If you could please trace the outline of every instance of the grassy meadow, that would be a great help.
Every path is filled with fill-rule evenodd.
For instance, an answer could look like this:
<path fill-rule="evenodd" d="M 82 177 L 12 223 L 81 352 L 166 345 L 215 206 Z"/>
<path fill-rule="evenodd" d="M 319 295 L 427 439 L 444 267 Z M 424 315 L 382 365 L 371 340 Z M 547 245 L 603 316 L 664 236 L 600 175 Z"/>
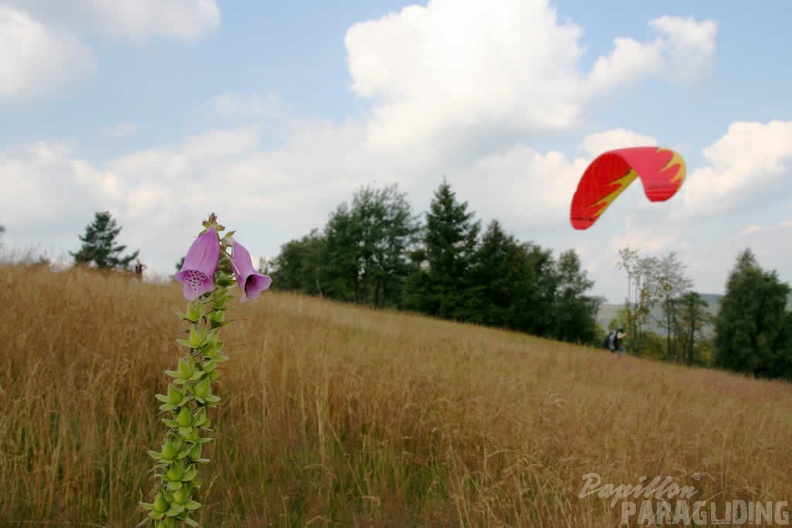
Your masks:
<path fill-rule="evenodd" d="M 619 524 L 619 508 L 596 496 L 578 497 L 588 472 L 600 473 L 603 483 L 636 484 L 641 476 L 671 476 L 678 484 L 696 486 L 696 500 L 792 501 L 792 385 L 700 369 L 688 369 L 502 331 L 350 306 L 279 292 L 266 292 L 257 302 L 235 303 L 229 317 L 235 321 L 221 332 L 228 356 L 216 393 L 223 398 L 213 418 L 216 439 L 203 453 L 212 461 L 202 468 L 201 511 L 196 517 L 205 527 L 322 526 L 410 527 L 415 526 L 547 526 L 601 527 Z M 4 265 L 0 275 L 0 527 L 132 527 L 145 517 L 137 502 L 151 500 L 150 449 L 158 449 L 166 427 L 160 422 L 154 393 L 166 391 L 165 369 L 174 368 L 182 352 L 175 342 L 184 326 L 176 314 L 186 307 L 179 285 L 165 286 L 77 271 L 54 273 L 44 268 Z"/>

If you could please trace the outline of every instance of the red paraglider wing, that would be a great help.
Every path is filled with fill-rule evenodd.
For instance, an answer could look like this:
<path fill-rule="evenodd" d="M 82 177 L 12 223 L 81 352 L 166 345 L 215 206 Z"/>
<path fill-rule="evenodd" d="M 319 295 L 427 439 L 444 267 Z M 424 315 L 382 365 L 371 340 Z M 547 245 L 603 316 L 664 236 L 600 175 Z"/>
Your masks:
<path fill-rule="evenodd" d="M 686 173 L 686 166 L 682 157 L 673 150 L 657 147 L 636 147 L 609 151 L 596 158 L 585 171 L 579 183 L 571 204 L 570 220 L 574 229 L 585 230 L 595 223 L 602 214 L 627 186 L 637 177 L 641 179 L 646 196 L 653 202 L 666 201 L 676 193 L 683 183 Z"/>

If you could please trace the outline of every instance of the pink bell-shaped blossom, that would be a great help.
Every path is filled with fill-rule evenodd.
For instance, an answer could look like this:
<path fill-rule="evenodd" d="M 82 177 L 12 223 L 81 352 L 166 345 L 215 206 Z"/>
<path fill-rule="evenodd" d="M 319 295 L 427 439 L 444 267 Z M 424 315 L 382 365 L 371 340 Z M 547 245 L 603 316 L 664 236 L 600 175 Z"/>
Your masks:
<path fill-rule="evenodd" d="M 189 301 L 193 301 L 205 293 L 213 291 L 214 287 L 214 275 L 218 265 L 220 254 L 220 247 L 215 226 L 213 224 L 208 230 L 194 241 L 185 258 L 181 270 L 173 278 L 182 283 L 184 296 Z"/>
<path fill-rule="evenodd" d="M 256 270 L 252 264 L 251 256 L 244 246 L 234 241 L 232 247 L 232 253 L 231 258 L 234 276 L 247 299 L 257 299 L 260 293 L 268 289 L 272 282 L 271 277 L 262 274 Z"/>

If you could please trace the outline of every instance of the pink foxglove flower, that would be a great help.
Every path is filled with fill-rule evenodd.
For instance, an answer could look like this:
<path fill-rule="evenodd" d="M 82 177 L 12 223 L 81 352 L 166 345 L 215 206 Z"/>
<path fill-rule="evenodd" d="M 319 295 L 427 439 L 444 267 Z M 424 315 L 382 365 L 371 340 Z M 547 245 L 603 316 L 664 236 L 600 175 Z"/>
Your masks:
<path fill-rule="evenodd" d="M 257 299 L 261 291 L 267 290 L 270 286 L 272 282 L 271 277 L 262 274 L 253 267 L 251 256 L 244 246 L 235 241 L 233 242 L 231 259 L 233 268 L 233 272 L 237 282 L 240 287 L 244 292 L 245 298 Z"/>
<path fill-rule="evenodd" d="M 208 230 L 194 241 L 185 258 L 181 269 L 173 278 L 182 283 L 184 297 L 189 301 L 194 301 L 203 294 L 214 290 L 214 275 L 217 269 L 220 253 L 220 247 L 215 226 L 213 224 Z"/>

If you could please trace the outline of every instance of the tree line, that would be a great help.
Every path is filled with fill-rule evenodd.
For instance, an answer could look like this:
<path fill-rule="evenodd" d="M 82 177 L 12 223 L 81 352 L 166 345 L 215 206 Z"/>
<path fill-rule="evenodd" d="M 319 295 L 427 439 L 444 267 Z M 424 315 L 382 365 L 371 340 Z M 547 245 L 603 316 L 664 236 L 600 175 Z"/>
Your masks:
<path fill-rule="evenodd" d="M 332 212 L 324 228 L 283 244 L 272 268 L 259 270 L 274 276 L 273 289 L 287 290 L 370 306 L 416 312 L 435 317 L 519 331 L 563 341 L 600 346 L 605 334 L 595 319 L 603 299 L 589 294 L 595 282 L 589 280 L 574 249 L 553 256 L 552 251 L 533 243 L 519 241 L 495 219 L 484 230 L 466 202 L 461 202 L 445 180 L 433 194 L 428 212 L 415 216 L 405 195 L 395 184 L 379 188 L 364 186 Z M 730 274 L 717 313 L 713 315 L 704 299 L 694 291 L 685 266 L 674 252 L 659 256 L 646 256 L 628 247 L 620 250 L 620 264 L 627 276 L 627 295 L 623 307 L 608 327 L 624 326 L 628 332 L 628 353 L 692 365 L 704 365 L 761 377 L 792 380 L 792 313 L 787 309 L 791 287 L 780 280 L 776 271 L 762 269 L 750 248 L 741 251 Z M 127 247 L 116 242 L 122 229 L 108 211 L 98 212 L 79 238 L 83 245 L 73 255 L 75 265 L 106 271 L 127 271 L 140 251 L 124 255 Z M 713 328 L 712 337 L 703 335 L 706 327 Z M 651 322 L 661 333 L 650 331 Z"/>
<path fill-rule="evenodd" d="M 394 184 L 380 188 L 365 186 L 356 191 L 350 203 L 344 202 L 333 211 L 324 227 L 283 245 L 269 273 L 274 277 L 273 287 L 352 303 L 410 311 L 445 319 L 510 329 L 559 340 L 590 344 L 599 343 L 604 335 L 595 319 L 602 299 L 589 294 L 594 282 L 588 279 L 576 251 L 568 250 L 555 257 L 551 251 L 531 242 L 522 242 L 506 231 L 498 220 L 492 220 L 484 230 L 466 202 L 460 202 L 448 182 L 443 181 L 434 193 L 428 210 L 422 215 L 415 215 L 405 194 Z"/>
<path fill-rule="evenodd" d="M 642 255 L 636 250 L 626 248 L 620 251 L 620 267 L 627 272 L 627 294 L 623 308 L 613 323 L 627 328 L 631 353 L 692 365 L 705 365 L 764 378 L 780 378 L 792 380 L 792 314 L 787 307 L 791 287 L 780 280 L 776 271 L 763 270 L 750 248 L 740 252 L 727 280 L 725 293 L 715 314 L 707 310 L 708 304 L 698 293 L 691 291 L 692 281 L 687 275 L 685 266 L 674 251 L 659 257 Z M 656 326 L 662 330 L 662 335 L 647 330 L 653 313 Z M 714 330 L 711 338 L 704 336 L 704 330 L 709 324 Z"/>

